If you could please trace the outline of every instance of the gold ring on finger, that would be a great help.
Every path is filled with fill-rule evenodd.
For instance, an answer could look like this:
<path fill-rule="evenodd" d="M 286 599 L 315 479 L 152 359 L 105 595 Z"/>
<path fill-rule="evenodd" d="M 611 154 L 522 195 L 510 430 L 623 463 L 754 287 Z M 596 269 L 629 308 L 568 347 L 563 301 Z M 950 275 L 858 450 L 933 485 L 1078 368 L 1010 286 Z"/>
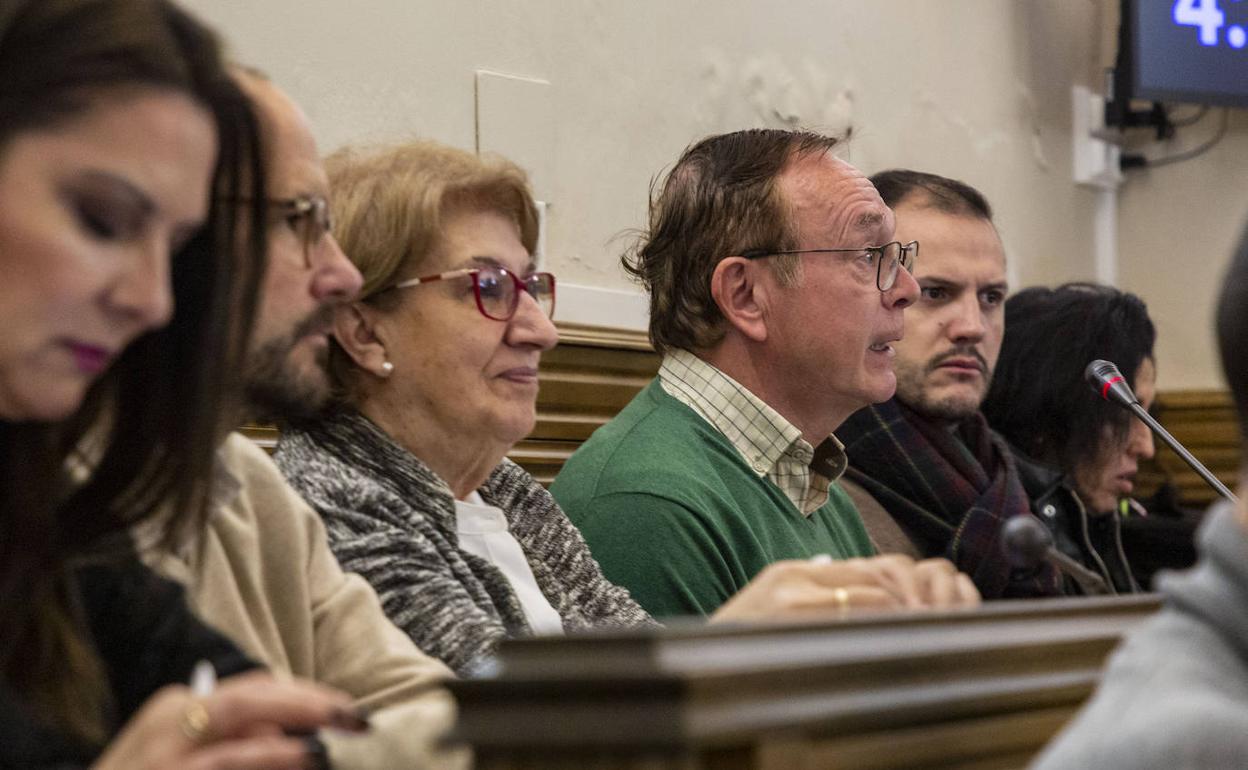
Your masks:
<path fill-rule="evenodd" d="M 184 712 L 180 721 L 179 726 L 183 734 L 191 741 L 197 743 L 202 743 L 208 740 L 211 730 L 211 720 L 210 715 L 203 701 L 197 699 L 191 701 Z"/>
<path fill-rule="evenodd" d="M 845 618 L 849 613 L 850 606 L 849 601 L 849 592 L 847 588 L 843 587 L 836 587 L 833 592 L 833 597 L 836 604 L 838 617 Z"/>

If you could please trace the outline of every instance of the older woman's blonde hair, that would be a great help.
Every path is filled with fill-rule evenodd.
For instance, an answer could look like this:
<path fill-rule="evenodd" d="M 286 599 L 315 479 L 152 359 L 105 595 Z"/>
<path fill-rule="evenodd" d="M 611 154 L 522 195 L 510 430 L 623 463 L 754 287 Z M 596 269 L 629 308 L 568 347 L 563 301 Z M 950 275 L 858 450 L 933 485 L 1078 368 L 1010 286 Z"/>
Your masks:
<path fill-rule="evenodd" d="M 497 212 L 515 221 L 520 241 L 531 255 L 536 248 L 538 233 L 538 216 L 525 171 L 502 157 L 483 157 L 431 141 L 415 141 L 402 144 L 364 149 L 347 148 L 330 155 L 325 162 L 331 188 L 331 203 L 335 238 L 365 279 L 357 299 L 388 311 L 399 301 L 400 292 L 388 291 L 398 282 L 421 275 L 439 241 L 442 222 L 451 213 L 462 210 Z M 335 345 L 331 347 L 330 372 L 340 396 L 350 399 L 352 361 Z"/>

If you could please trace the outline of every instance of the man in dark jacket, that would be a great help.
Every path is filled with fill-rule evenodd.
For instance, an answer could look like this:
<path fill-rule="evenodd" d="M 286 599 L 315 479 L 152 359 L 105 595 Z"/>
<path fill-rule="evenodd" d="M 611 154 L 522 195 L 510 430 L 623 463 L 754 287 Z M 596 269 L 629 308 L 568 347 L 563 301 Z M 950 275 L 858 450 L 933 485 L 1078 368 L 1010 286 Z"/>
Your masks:
<path fill-rule="evenodd" d="M 871 180 L 896 216 L 898 240 L 919 242 L 922 250 L 914 272 L 920 288 L 919 300 L 906 312 L 904 337 L 896 345 L 897 391 L 893 399 L 856 412 L 837 432 L 851 461 L 844 486 L 853 498 L 879 548 L 908 552 L 917 557 L 944 556 L 971 577 L 984 598 L 1056 595 L 1062 590 L 1059 575 L 1049 563 L 1014 565 L 1002 540 L 1003 525 L 1009 518 L 1032 515 L 1030 497 L 1006 442 L 989 427 L 979 408 L 989 386 L 1004 332 L 1004 303 L 1008 290 L 1004 248 L 992 220 L 991 207 L 980 192 L 960 181 L 918 171 L 892 170 L 875 175 Z M 1044 506 L 1065 504 L 1048 493 Z"/>

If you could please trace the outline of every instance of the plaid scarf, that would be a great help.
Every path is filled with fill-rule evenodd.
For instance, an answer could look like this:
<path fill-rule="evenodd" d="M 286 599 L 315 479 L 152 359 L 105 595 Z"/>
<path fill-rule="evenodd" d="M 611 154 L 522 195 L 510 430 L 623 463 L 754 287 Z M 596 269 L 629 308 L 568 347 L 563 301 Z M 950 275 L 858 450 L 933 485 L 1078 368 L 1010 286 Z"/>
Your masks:
<path fill-rule="evenodd" d="M 901 526 L 926 556 L 944 556 L 969 575 L 985 599 L 1060 595 L 1060 574 L 1047 562 L 1034 570 L 1013 570 L 1000 542 L 1001 526 L 1008 517 L 1031 514 L 1029 502 L 1006 441 L 990 429 L 981 413 L 960 422 L 952 431 L 947 424 L 927 419 L 893 399 L 856 412 L 837 431 L 851 463 L 846 475 L 867 490 Z"/>

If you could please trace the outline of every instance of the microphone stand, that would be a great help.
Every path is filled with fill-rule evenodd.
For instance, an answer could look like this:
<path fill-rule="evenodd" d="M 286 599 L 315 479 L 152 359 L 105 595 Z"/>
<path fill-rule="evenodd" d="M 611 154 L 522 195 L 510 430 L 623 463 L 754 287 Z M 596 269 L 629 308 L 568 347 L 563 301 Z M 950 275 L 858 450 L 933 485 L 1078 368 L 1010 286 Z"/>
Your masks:
<path fill-rule="evenodd" d="M 1080 564 L 1074 559 L 1061 552 L 1054 546 L 1050 546 L 1046 555 L 1049 560 L 1057 567 L 1059 571 L 1074 580 L 1087 595 L 1116 595 L 1117 591 L 1111 588 L 1103 577 Z"/>
<path fill-rule="evenodd" d="M 1085 370 L 1085 378 L 1093 390 L 1101 395 L 1104 400 L 1110 401 L 1128 409 L 1157 435 L 1207 483 L 1224 498 L 1234 504 L 1239 504 L 1236 496 L 1224 485 L 1143 408 L 1116 365 L 1109 361 L 1098 359 L 1089 363 Z"/>
<path fill-rule="evenodd" d="M 1147 412 L 1137 400 L 1126 406 L 1159 437 L 1205 481 L 1227 500 L 1233 503 L 1238 504 L 1237 497 L 1155 419 Z"/>
<path fill-rule="evenodd" d="M 1087 568 L 1055 547 L 1053 536 L 1045 525 L 1032 514 L 1012 516 L 1003 525 L 1001 542 L 1007 559 L 1012 567 L 1034 570 L 1047 560 L 1057 571 L 1073 580 L 1087 595 L 1109 595 L 1117 593 L 1100 575 Z"/>

